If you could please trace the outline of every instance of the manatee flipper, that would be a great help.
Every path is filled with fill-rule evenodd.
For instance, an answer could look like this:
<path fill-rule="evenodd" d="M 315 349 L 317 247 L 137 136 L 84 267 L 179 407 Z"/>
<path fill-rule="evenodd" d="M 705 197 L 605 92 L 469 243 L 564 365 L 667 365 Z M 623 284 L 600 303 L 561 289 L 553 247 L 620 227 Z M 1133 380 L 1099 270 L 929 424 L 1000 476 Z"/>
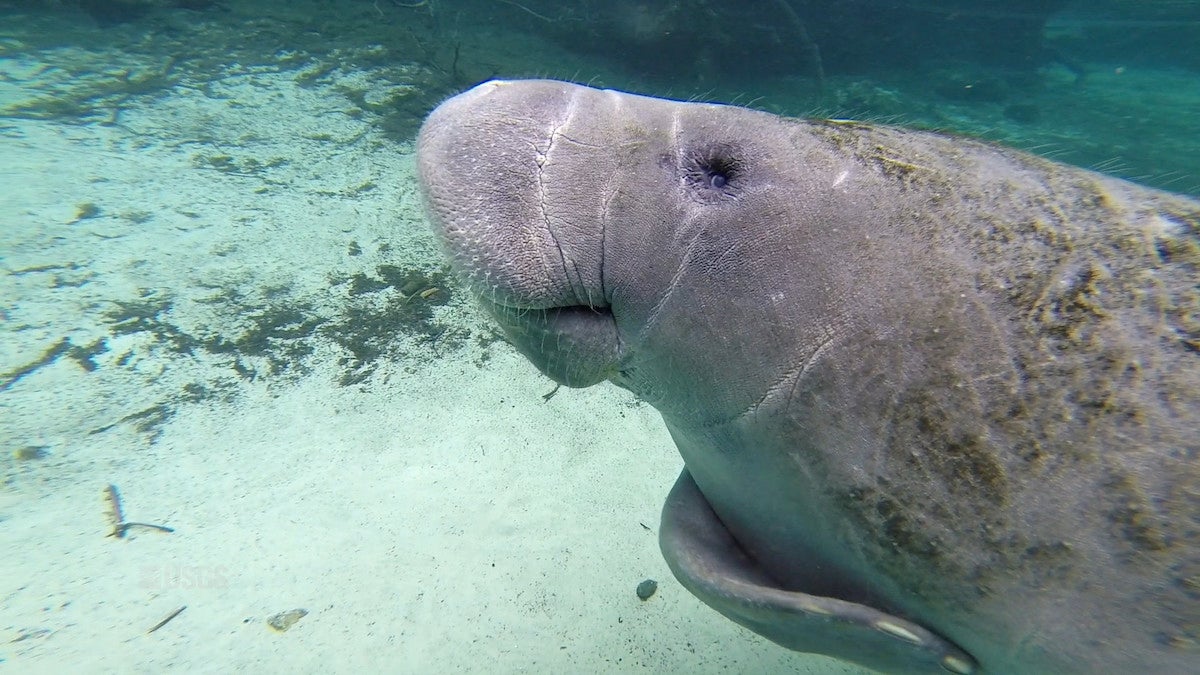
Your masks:
<path fill-rule="evenodd" d="M 833 656 L 888 673 L 955 673 L 966 675 L 978 671 L 975 660 L 950 642 L 915 623 L 855 602 L 781 589 L 735 541 L 697 487 L 689 472 L 684 469 L 664 505 L 660 534 L 660 547 L 673 573 L 683 586 L 721 614 L 791 650 Z"/>

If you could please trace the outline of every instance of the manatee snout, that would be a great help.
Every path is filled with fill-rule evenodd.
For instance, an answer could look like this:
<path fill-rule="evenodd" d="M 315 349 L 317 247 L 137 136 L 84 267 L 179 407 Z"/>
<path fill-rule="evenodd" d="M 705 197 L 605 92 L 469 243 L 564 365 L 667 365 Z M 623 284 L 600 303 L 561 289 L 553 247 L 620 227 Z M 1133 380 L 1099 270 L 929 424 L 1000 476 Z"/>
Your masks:
<path fill-rule="evenodd" d="M 565 205 L 554 198 L 560 129 L 569 121 L 572 103 L 565 91 L 551 87 L 516 90 L 503 81 L 486 82 L 445 102 L 429 116 L 418 136 L 419 176 L 429 211 L 456 266 L 489 301 L 525 309 L 585 305 L 602 306 L 602 298 L 585 290 L 596 283 L 599 253 L 580 232 L 559 233 L 582 221 L 571 212 L 580 206 L 578 198 Z"/>
<path fill-rule="evenodd" d="M 418 136 L 419 178 L 429 214 L 456 269 L 520 350 L 552 378 L 569 386 L 589 386 L 610 377 L 619 358 L 618 337 L 602 282 L 603 238 L 596 214 L 604 208 L 597 193 L 578 189 L 580 181 L 596 180 L 604 162 L 591 163 L 589 154 L 599 152 L 599 147 L 578 146 L 568 131 L 576 115 L 590 116 L 573 91 L 553 82 L 514 85 L 492 80 L 447 100 L 428 117 Z"/>

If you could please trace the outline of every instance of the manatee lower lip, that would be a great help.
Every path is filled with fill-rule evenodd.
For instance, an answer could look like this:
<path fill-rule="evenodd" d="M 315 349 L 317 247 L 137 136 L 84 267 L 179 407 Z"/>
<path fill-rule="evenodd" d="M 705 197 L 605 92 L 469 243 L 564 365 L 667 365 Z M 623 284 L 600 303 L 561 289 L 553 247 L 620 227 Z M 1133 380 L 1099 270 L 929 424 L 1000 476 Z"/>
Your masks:
<path fill-rule="evenodd" d="M 523 309 L 489 303 L 488 308 L 513 344 L 545 374 L 561 384 L 574 387 L 586 387 L 613 377 L 622 356 L 621 342 L 619 338 L 615 319 L 609 307 L 568 306 L 545 309 Z"/>
<path fill-rule="evenodd" d="M 542 308 L 527 306 L 516 306 L 504 303 L 485 303 L 491 312 L 501 324 L 508 328 L 529 332 L 535 331 L 544 336 L 553 336 L 559 339 L 569 339 L 580 342 L 591 341 L 599 333 L 615 337 L 615 319 L 609 306 L 598 306 L 574 305 Z"/>
<path fill-rule="evenodd" d="M 602 314 L 611 318 L 612 314 L 610 306 L 606 303 L 599 303 L 591 305 L 542 305 L 532 302 L 523 302 L 514 300 L 510 298 L 481 297 L 480 301 L 486 306 L 493 307 L 495 311 L 511 313 L 567 311 L 573 312 Z"/>

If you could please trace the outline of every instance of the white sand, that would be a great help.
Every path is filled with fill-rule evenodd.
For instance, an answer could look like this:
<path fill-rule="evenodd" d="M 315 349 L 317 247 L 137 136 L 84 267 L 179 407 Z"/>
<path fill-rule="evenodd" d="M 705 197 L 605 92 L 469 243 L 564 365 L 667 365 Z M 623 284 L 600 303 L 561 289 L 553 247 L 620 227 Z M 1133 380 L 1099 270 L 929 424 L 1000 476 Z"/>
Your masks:
<path fill-rule="evenodd" d="M 116 330 L 110 314 L 126 302 L 170 302 L 154 323 L 197 338 L 243 335 L 251 308 L 290 306 L 332 321 L 350 302 L 344 277 L 386 264 L 435 270 L 439 259 L 415 194 L 411 148 L 384 139 L 365 118 L 346 116 L 347 101 L 328 84 L 300 89 L 293 74 L 237 68 L 211 87 L 177 85 L 167 97 L 130 99 L 113 126 L 0 118 L 0 294 L 4 298 L 0 373 L 34 364 L 64 337 L 76 347 L 104 343 L 89 373 L 80 359 L 61 354 L 0 388 L 0 437 L 5 478 L 0 500 L 0 671 L 21 672 L 446 672 L 861 672 L 826 659 L 791 654 L 728 622 L 687 593 L 671 576 L 657 549 L 658 510 L 682 464 L 655 411 L 608 385 L 541 398 L 553 385 L 504 343 L 440 348 L 407 343 L 360 384 L 341 386 L 343 351 L 328 336 L 312 335 L 306 373 L 269 374 L 263 356 L 240 360 L 258 374 L 246 379 L 234 369 L 236 354 L 176 350 L 151 330 Z M 132 527 L 125 539 L 112 538 L 103 491 L 110 482 L 120 489 L 127 519 L 171 526 L 173 534 Z M 46 75 L 34 64 L 8 59 L 0 97 L 17 101 Z M 486 335 L 481 317 L 457 301 L 437 309 L 436 319 Z M 309 612 L 285 633 L 267 628 L 267 617 L 299 607 Z M 659 580 L 657 595 L 640 602 L 633 590 L 645 577 Z M 187 609 L 151 635 L 146 631 L 181 606 Z M 42 459 L 17 459 L 15 451 L 40 447 Z M 84 203 L 95 204 L 99 214 L 74 222 Z M 352 240 L 364 253 L 348 255 Z"/>

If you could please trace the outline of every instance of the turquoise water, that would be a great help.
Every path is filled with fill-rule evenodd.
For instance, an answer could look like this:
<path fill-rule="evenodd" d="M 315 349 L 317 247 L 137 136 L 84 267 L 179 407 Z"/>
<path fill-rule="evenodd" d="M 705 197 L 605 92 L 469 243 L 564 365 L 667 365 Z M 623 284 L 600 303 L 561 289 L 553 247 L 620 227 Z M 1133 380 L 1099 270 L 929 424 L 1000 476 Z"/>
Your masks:
<path fill-rule="evenodd" d="M 389 68 L 388 83 L 419 89 L 395 100 L 361 100 L 362 87 L 343 85 L 346 102 L 378 117 L 376 124 L 398 139 L 410 138 L 423 114 L 444 96 L 490 77 L 553 77 L 677 98 L 740 102 L 783 114 L 835 116 L 888 121 L 980 136 L 1179 192 L 1200 194 L 1194 80 L 1200 61 L 1194 46 L 1200 11 L 1194 2 L 971 2 L 929 3 L 876 0 L 818 3 L 763 2 L 744 9 L 701 1 L 667 3 L 510 1 L 402 2 L 395 0 L 293 3 L 160 0 L 74 1 L 5 4 L 6 57 L 51 63 L 66 56 L 74 85 L 15 71 L 5 83 L 24 87 L 8 94 L 4 117 L 103 123 L 114 111 L 113 102 L 137 103 L 135 96 L 170 95 L 186 78 L 209 81 L 234 63 L 293 73 L 301 86 L 330 82 L 344 73 L 334 68 Z M 132 71 L 132 82 L 104 81 L 105 66 Z M 94 62 L 99 52 L 112 52 L 114 60 Z"/>
<path fill-rule="evenodd" d="M 682 464 L 655 410 L 614 387 L 558 391 L 505 342 L 453 279 L 426 222 L 416 184 L 412 141 L 425 114 L 447 97 L 489 78 L 551 77 L 679 99 L 737 103 L 785 115 L 848 118 L 935 129 L 981 138 L 1174 192 L 1200 196 L 1200 2 L 765 2 L 757 3 L 510 0 L 41 0 L 0 2 L 0 543 L 0 671 L 277 671 L 862 672 L 844 663 L 789 653 L 723 620 L 675 583 L 657 548 L 659 509 Z M 636 589 L 656 579 L 658 592 L 641 600 Z"/>

